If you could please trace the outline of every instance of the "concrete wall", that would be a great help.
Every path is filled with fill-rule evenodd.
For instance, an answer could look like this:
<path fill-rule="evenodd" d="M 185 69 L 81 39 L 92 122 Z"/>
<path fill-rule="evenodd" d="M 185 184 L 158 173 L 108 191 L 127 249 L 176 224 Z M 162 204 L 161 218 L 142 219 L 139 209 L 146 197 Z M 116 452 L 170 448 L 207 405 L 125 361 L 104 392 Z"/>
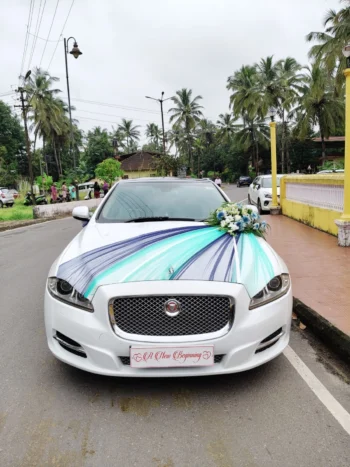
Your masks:
<path fill-rule="evenodd" d="M 70 215 L 75 207 L 80 206 L 87 206 L 92 209 L 97 207 L 103 199 L 93 199 L 89 200 L 85 200 L 60 203 L 55 204 L 41 205 L 33 207 L 33 218 L 53 218 L 63 216 Z"/>
<path fill-rule="evenodd" d="M 141 178 L 145 177 L 156 176 L 157 173 L 156 170 L 148 170 L 150 171 L 145 170 L 143 171 L 124 171 L 124 175 L 127 175 L 130 179 L 137 178 Z"/>
<path fill-rule="evenodd" d="M 335 220 L 340 218 L 343 209 L 344 175 L 338 174 L 325 174 L 323 175 L 294 175 L 284 176 L 281 180 L 281 195 L 280 202 L 283 214 L 308 225 L 333 235 L 338 235 L 338 228 L 335 223 Z"/>

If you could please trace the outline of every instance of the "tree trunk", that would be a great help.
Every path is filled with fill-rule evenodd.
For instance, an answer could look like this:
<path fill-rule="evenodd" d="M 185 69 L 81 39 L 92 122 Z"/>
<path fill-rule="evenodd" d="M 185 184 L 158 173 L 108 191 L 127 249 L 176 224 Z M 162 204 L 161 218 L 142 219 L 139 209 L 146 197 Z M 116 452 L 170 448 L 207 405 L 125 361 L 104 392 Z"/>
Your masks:
<path fill-rule="evenodd" d="M 283 109 L 282 116 L 282 139 L 281 144 L 281 173 L 284 174 L 285 168 L 285 139 L 286 135 L 285 120 L 284 110 Z"/>
<path fill-rule="evenodd" d="M 326 159 L 326 150 L 324 134 L 322 130 L 320 129 L 322 149 L 322 166 L 325 163 Z"/>
<path fill-rule="evenodd" d="M 57 168 L 58 173 L 60 176 L 60 168 L 58 159 L 56 146 L 55 141 L 53 138 L 53 147 L 55 160 Z"/>
<path fill-rule="evenodd" d="M 48 164 L 45 152 L 45 136 L 43 136 L 43 154 L 44 160 L 46 167 L 46 174 L 49 175 Z"/>

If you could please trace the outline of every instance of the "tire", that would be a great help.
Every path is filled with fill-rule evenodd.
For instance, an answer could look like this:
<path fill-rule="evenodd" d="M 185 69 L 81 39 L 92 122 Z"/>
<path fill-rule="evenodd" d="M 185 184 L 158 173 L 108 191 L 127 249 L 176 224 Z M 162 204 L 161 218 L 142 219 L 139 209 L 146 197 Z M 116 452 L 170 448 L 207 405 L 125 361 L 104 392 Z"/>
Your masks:
<path fill-rule="evenodd" d="M 0 201 L 0 208 L 3 208 L 3 203 L 4 202 Z"/>
<path fill-rule="evenodd" d="M 47 201 L 42 201 L 37 204 L 41 205 L 46 205 L 47 203 Z"/>
<path fill-rule="evenodd" d="M 260 199 L 258 199 L 258 204 L 257 204 L 259 215 L 261 215 L 263 213 L 262 210 Z"/>
<path fill-rule="evenodd" d="M 251 201 L 250 195 L 248 193 L 248 204 L 252 204 Z"/>
<path fill-rule="evenodd" d="M 14 204 L 8 204 L 7 207 L 11 207 L 12 209 L 13 205 Z"/>
<path fill-rule="evenodd" d="M 238 183 L 237 184 L 237 188 L 240 188 L 241 185 Z"/>

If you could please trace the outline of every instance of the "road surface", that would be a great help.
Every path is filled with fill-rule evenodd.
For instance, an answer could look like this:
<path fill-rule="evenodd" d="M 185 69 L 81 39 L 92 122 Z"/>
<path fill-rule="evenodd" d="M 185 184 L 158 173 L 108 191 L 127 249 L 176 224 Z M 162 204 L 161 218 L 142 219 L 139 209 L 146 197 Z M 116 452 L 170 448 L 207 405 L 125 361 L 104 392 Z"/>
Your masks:
<path fill-rule="evenodd" d="M 347 415 L 350 410 L 350 387 L 346 382 L 349 374 L 347 368 L 308 334 L 308 330 L 293 330 L 290 351 L 267 365 L 245 373 L 218 377 L 179 379 L 122 379 L 99 376 L 82 372 L 57 361 L 50 353 L 46 344 L 43 317 L 43 294 L 47 273 L 53 260 L 80 229 L 82 224 L 72 219 L 65 219 L 0 233 L 0 356 L 0 467 L 84 467 L 88 466 L 119 467 L 137 466 L 144 467 L 327 467 L 348 467 L 350 463 L 350 440 Z M 247 188 L 226 188 L 232 199 L 241 200 L 246 197 Z"/>

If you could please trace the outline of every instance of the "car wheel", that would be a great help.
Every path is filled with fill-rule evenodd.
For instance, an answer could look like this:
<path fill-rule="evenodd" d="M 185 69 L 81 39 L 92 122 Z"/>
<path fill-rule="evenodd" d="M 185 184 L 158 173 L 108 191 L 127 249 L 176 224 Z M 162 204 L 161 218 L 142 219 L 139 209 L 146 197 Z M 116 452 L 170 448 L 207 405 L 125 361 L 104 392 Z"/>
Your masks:
<path fill-rule="evenodd" d="M 250 195 L 248 193 L 248 204 L 252 204 L 251 201 Z"/>
<path fill-rule="evenodd" d="M 13 205 L 14 204 L 8 204 L 7 207 L 11 207 L 12 209 Z"/>
<path fill-rule="evenodd" d="M 4 202 L 0 201 L 0 208 L 3 208 L 3 203 Z"/>
<path fill-rule="evenodd" d="M 258 199 L 258 211 L 261 216 L 262 213 L 262 209 L 260 199 Z"/>
<path fill-rule="evenodd" d="M 238 183 L 237 182 L 237 187 L 240 188 L 240 184 Z"/>

